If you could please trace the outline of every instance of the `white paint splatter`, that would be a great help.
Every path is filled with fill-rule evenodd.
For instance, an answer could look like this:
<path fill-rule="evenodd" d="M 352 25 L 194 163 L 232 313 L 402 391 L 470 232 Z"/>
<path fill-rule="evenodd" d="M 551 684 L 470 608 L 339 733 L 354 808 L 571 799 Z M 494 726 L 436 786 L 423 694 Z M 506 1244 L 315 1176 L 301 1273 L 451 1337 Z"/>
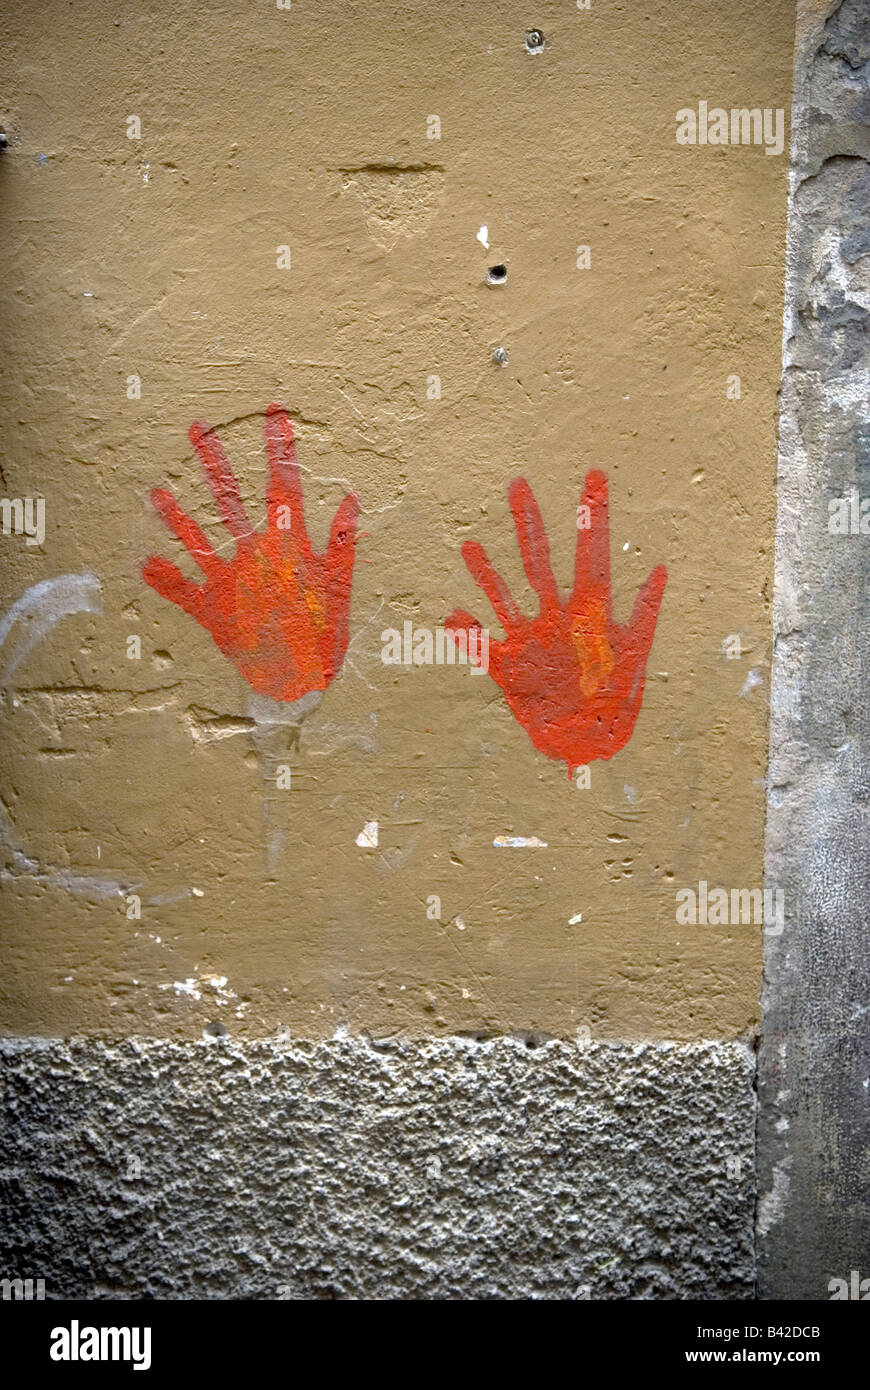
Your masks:
<path fill-rule="evenodd" d="M 488 238 L 488 226 L 484 224 L 481 226 L 476 238 L 485 249 L 489 249 L 490 244 Z"/>
<path fill-rule="evenodd" d="M 236 992 L 228 987 L 228 980 L 226 976 L 207 973 L 190 976 L 183 980 L 161 985 L 162 990 L 172 989 L 179 995 L 184 995 L 196 1001 L 201 1000 L 205 991 L 209 991 L 216 997 L 211 1002 L 223 1007 L 239 999 Z M 240 1009 L 245 1006 L 240 1004 L 236 1011 L 236 1016 L 241 1017 Z"/>
<path fill-rule="evenodd" d="M 196 981 L 194 977 L 188 977 L 185 981 L 172 981 L 172 986 L 177 994 L 185 994 L 196 1000 L 201 1000 L 201 992 L 196 987 Z"/>
<path fill-rule="evenodd" d="M 363 829 L 356 837 L 356 845 L 362 848 L 377 848 L 378 844 L 379 824 L 377 820 L 371 820 L 365 822 Z"/>
<path fill-rule="evenodd" d="M 530 837 L 510 836 L 502 835 L 495 838 L 493 842 L 493 847 L 528 848 L 546 848 L 548 843 L 536 837 Z"/>
<path fill-rule="evenodd" d="M 582 911 L 581 913 L 577 913 L 570 918 L 568 924 L 572 926 L 578 924 L 582 922 Z"/>
<path fill-rule="evenodd" d="M 320 705 L 324 692 L 315 689 L 292 702 L 277 701 L 251 691 L 247 691 L 247 717 L 250 722 L 248 732 L 261 763 L 263 806 L 262 825 L 265 871 L 270 878 L 275 876 L 281 861 L 284 842 L 284 827 L 276 822 L 276 813 L 287 792 L 276 787 L 276 771 L 281 766 L 289 766 L 298 749 L 303 720 Z"/>

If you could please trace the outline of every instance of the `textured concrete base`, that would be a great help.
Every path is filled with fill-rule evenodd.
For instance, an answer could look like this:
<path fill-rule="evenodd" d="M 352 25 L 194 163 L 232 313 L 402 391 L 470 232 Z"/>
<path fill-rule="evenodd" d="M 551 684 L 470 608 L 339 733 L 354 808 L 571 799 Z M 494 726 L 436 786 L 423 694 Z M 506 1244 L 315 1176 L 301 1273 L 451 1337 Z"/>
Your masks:
<path fill-rule="evenodd" d="M 113 1046 L 87 1041 L 7 1040 L 0 1045 L 4 1080 L 2 1276 L 45 1279 L 47 1297 L 241 1298 L 751 1298 L 754 1279 L 753 1234 L 754 1054 L 740 1044 L 626 1045 L 455 1039 L 374 1043 L 364 1038 L 339 1037 L 315 1044 L 281 1039 L 241 1045 L 227 1039 L 186 1044 L 136 1038 Z"/>

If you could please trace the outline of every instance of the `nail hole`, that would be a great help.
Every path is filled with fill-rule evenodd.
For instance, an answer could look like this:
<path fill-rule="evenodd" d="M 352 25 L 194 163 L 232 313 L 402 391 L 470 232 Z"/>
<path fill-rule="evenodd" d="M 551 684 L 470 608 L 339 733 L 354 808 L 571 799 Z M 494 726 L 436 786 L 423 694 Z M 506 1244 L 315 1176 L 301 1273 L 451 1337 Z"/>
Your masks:
<path fill-rule="evenodd" d="M 525 37 L 525 45 L 528 52 L 534 54 L 542 52 L 545 45 L 545 40 L 542 31 L 534 29 L 526 32 Z"/>
<path fill-rule="evenodd" d="M 499 285 L 505 283 L 507 279 L 507 269 L 502 263 L 488 268 L 486 278 L 487 283 L 491 285 Z"/>

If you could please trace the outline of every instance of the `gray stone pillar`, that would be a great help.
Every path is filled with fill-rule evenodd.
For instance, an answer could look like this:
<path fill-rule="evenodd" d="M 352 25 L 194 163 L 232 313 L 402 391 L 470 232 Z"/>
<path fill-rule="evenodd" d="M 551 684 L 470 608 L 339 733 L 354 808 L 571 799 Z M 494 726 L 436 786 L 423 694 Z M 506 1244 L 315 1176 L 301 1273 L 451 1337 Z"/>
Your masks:
<path fill-rule="evenodd" d="M 870 856 L 868 833 L 870 718 L 870 501 L 861 527 L 860 505 L 870 494 L 870 12 L 867 0 L 846 0 L 821 14 L 799 15 L 794 111 L 779 467 L 767 858 L 768 883 L 785 892 L 786 926 L 781 936 L 766 935 L 763 1035 L 759 1061 L 758 1206 L 758 1278 L 761 1298 L 828 1299 L 830 1280 L 870 1276 L 868 1193 L 870 1167 Z"/>

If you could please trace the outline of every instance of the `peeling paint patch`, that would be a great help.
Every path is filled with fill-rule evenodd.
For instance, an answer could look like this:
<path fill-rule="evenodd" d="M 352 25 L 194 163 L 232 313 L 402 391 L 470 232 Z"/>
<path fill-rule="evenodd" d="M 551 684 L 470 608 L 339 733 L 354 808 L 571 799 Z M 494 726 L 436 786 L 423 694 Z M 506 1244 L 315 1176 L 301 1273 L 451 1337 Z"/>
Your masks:
<path fill-rule="evenodd" d="M 254 727 L 254 719 L 242 718 L 230 715 L 220 715 L 209 709 L 191 704 L 182 715 L 182 721 L 194 743 L 205 744 L 237 735 L 251 732 Z"/>
<path fill-rule="evenodd" d="M 445 189 L 444 171 L 436 166 L 391 166 L 369 165 L 342 170 L 342 192 L 352 191 L 359 199 L 367 229 L 374 242 L 383 250 L 391 251 L 402 237 L 412 237 L 426 232 L 436 213 Z"/>

